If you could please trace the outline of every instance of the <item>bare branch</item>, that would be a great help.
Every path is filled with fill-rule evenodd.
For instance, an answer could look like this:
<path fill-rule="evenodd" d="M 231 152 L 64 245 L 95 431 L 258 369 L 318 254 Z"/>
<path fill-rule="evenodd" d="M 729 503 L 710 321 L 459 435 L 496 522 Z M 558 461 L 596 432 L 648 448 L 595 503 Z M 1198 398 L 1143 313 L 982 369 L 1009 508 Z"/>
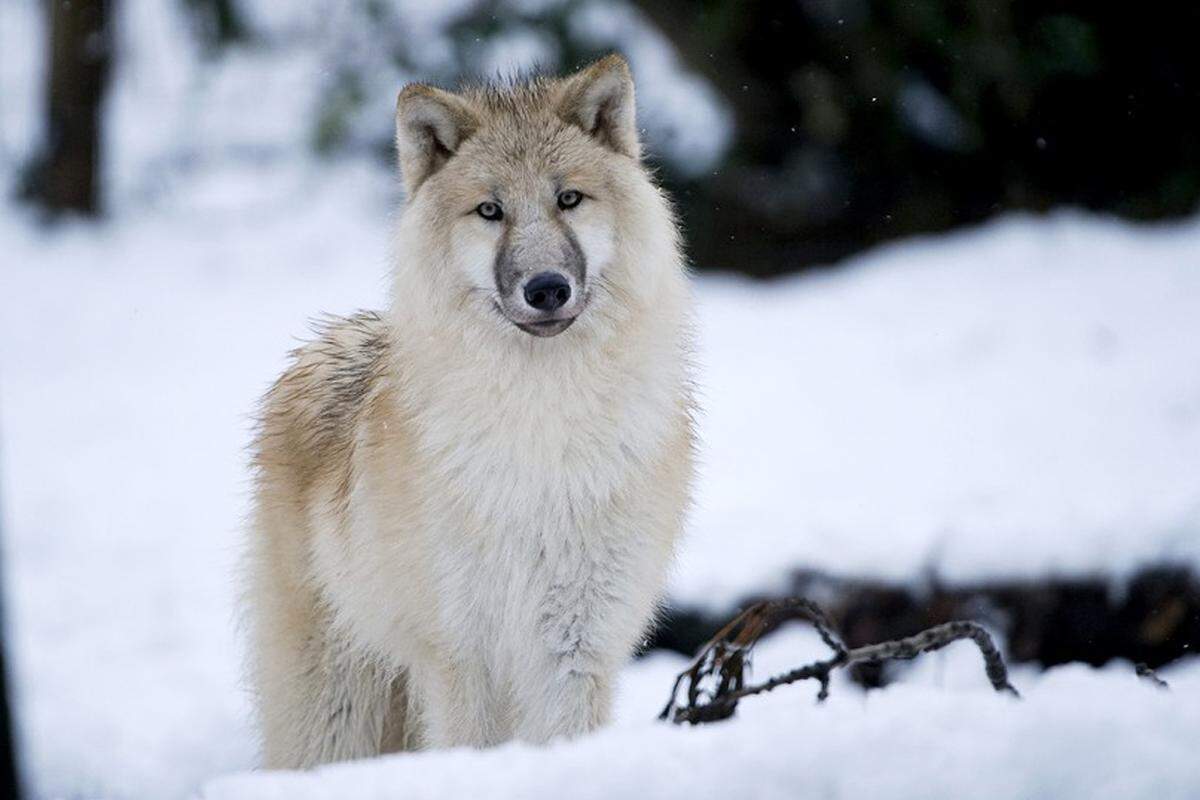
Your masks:
<path fill-rule="evenodd" d="M 822 611 L 815 603 L 803 598 L 756 603 L 737 616 L 704 645 L 690 665 L 676 677 L 668 702 L 658 717 L 678 723 L 698 724 L 729 718 L 742 698 L 769 691 L 779 686 L 811 678 L 819 682 L 818 702 L 828 697 L 830 677 L 833 670 L 855 664 L 908 659 L 942 648 L 958 640 L 969 639 L 977 645 L 984 659 L 986 673 L 994 689 L 1020 696 L 1008 681 L 1006 666 L 990 635 L 977 623 L 965 621 L 955 621 L 936 626 L 910 637 L 851 649 L 847 648 Z M 798 618 L 812 625 L 832 652 L 830 658 L 811 663 L 756 684 L 746 685 L 745 674 L 754 647 L 762 636 L 783 622 Z M 680 706 L 677 702 L 680 687 L 686 681 L 686 703 Z"/>
<path fill-rule="evenodd" d="M 1152 683 L 1161 689 L 1170 689 L 1169 683 L 1160 677 L 1155 670 L 1145 663 L 1140 662 L 1135 665 L 1136 674 L 1140 677 Z"/>

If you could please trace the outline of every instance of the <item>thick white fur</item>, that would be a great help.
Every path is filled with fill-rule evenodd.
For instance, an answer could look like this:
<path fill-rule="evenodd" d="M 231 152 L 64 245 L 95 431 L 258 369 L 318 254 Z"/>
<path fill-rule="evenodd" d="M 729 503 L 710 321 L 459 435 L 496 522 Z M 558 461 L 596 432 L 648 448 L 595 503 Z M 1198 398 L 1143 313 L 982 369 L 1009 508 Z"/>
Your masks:
<path fill-rule="evenodd" d="M 536 743 L 590 731 L 607 720 L 615 674 L 637 645 L 654 613 L 686 505 L 692 469 L 688 352 L 689 292 L 671 210 L 636 158 L 572 141 L 601 178 L 596 194 L 569 220 L 588 261 L 587 306 L 571 328 L 552 338 L 531 337 L 497 313 L 488 281 L 495 245 L 477 215 L 447 213 L 446 197 L 470 194 L 471 160 L 502 159 L 482 135 L 416 191 L 399 222 L 395 239 L 394 302 L 388 314 L 333 324 L 320 341 L 306 347 L 266 400 L 258 450 L 259 486 L 246 592 L 251 634 L 251 666 L 268 766 L 295 767 L 419 746 L 489 746 L 515 737 Z M 537 184 L 537 159 L 522 174 Z"/>

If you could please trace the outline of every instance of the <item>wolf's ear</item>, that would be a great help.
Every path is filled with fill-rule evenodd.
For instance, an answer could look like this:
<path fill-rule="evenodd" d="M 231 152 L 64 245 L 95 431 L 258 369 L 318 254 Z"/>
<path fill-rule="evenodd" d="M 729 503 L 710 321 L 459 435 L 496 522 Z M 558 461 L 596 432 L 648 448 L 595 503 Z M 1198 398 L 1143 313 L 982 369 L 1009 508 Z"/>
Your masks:
<path fill-rule="evenodd" d="M 614 151 L 636 158 L 641 154 L 636 125 L 634 82 L 627 62 L 618 54 L 611 54 L 597 61 L 565 81 L 558 112 L 563 119 L 576 125 Z"/>
<path fill-rule="evenodd" d="M 421 84 L 408 84 L 398 96 L 396 118 L 396 140 L 400 167 L 407 193 L 410 197 L 425 180 L 443 166 L 462 144 L 479 127 L 478 119 L 464 99 L 450 92 Z"/>

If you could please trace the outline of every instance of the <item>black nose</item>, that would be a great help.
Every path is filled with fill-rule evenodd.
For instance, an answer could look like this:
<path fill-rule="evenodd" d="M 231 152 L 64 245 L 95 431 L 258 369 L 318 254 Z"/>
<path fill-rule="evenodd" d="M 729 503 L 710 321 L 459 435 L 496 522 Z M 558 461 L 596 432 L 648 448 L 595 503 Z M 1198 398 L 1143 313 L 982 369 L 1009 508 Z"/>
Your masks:
<path fill-rule="evenodd" d="M 556 310 L 566 304 L 571 295 L 570 283 L 559 273 L 545 272 L 532 277 L 524 288 L 524 296 L 527 303 L 532 307 L 538 310 L 547 312 Z"/>

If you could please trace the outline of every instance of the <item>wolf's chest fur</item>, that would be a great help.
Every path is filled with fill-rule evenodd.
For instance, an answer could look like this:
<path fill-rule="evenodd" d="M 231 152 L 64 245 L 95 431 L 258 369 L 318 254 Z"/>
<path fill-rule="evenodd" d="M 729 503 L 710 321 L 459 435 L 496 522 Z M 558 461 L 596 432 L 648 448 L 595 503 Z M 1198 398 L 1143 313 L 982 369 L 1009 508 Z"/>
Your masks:
<path fill-rule="evenodd" d="M 622 591 L 621 576 L 631 575 L 631 564 L 652 541 L 640 543 L 629 497 L 643 490 L 680 414 L 671 376 L 626 359 L 635 354 L 617 354 L 608 360 L 559 358 L 520 365 L 478 362 L 466 371 L 443 370 L 409 396 L 419 447 L 432 491 L 425 492 L 424 534 L 451 546 L 441 549 L 435 570 L 442 622 L 460 633 L 458 646 L 523 641 L 532 632 L 563 653 L 592 646 L 604 632 L 588 629 L 585 620 L 613 594 Z M 499 635 L 520 628 L 526 636 Z"/>
<path fill-rule="evenodd" d="M 422 341 L 419 352 L 407 351 L 402 344 L 386 347 L 378 386 L 386 388 L 360 435 L 345 480 L 329 481 L 314 506 L 313 527 L 341 533 L 314 537 L 314 567 L 339 625 L 372 649 L 406 663 L 414 648 L 480 653 L 498 673 L 511 672 L 520 654 L 532 645 L 570 657 L 589 652 L 624 653 L 624 641 L 636 636 L 662 585 L 658 577 L 669 557 L 689 468 L 690 431 L 677 339 L 648 337 L 637 346 L 608 349 L 597 347 L 479 357 L 450 340 Z M 391 328 L 395 340 L 402 340 L 403 328 Z"/>
<path fill-rule="evenodd" d="M 419 445 L 433 474 L 445 493 L 441 500 L 449 500 L 476 519 L 485 533 L 514 526 L 565 527 L 601 512 L 650 460 L 661 445 L 677 408 L 665 380 L 648 373 L 648 369 L 621 363 L 590 363 L 548 360 L 523 368 L 499 363 L 469 374 L 444 374 L 437 378 L 413 401 Z"/>

